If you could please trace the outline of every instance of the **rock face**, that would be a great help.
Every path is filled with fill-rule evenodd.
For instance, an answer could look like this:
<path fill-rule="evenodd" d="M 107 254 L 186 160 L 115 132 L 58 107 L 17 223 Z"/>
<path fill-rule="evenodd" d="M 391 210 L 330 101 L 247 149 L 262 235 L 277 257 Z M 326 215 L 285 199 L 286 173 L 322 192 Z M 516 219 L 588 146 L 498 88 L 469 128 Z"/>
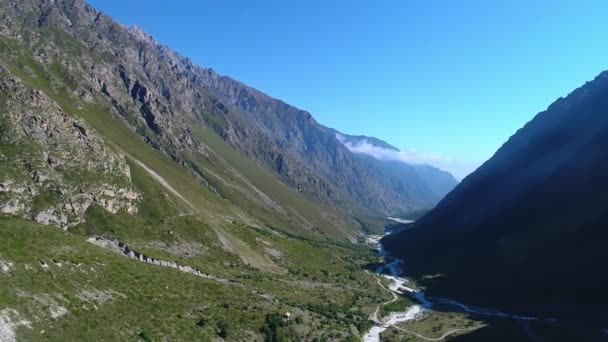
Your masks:
<path fill-rule="evenodd" d="M 608 92 L 608 72 L 603 72 L 594 80 L 555 102 L 545 111 L 540 113 L 507 141 L 491 159 L 463 181 L 432 211 L 408 229 L 387 239 L 384 243 L 388 249 L 406 260 L 406 269 L 414 275 L 439 275 L 422 281 L 431 294 L 453 297 L 471 304 L 543 316 L 576 319 L 584 317 L 588 323 L 608 319 L 607 277 L 600 270 L 608 268 L 606 219 L 608 215 Z"/>
<path fill-rule="evenodd" d="M 336 139 L 334 131 L 317 123 L 310 113 L 293 107 L 234 80 L 193 64 L 190 60 L 159 44 L 139 28 L 121 25 L 79 0 L 44 1 L 40 0 L 11 1 L 0 0 L 0 34 L 7 43 L 2 50 L 2 60 L 18 65 L 23 54 L 32 56 L 29 78 L 43 79 L 47 86 L 80 108 L 95 104 L 119 119 L 150 145 L 192 172 L 206 186 L 219 193 L 209 172 L 195 165 L 197 160 L 206 160 L 211 150 L 204 141 L 213 133 L 251 160 L 272 171 L 275 176 L 292 189 L 314 201 L 322 203 L 328 212 L 323 216 L 337 216 L 336 222 L 345 222 L 353 215 L 394 213 L 432 207 L 446 191 L 443 186 L 439 192 L 419 182 L 419 178 L 411 173 L 385 172 L 371 161 L 354 155 Z M 442 175 L 435 180 L 430 172 L 427 182 L 443 181 Z M 74 126 L 75 134 L 85 135 L 87 131 Z M 53 156 L 58 164 L 65 160 L 57 156 Z M 207 162 L 209 169 L 218 166 Z M 221 168 L 212 172 L 222 174 Z M 270 189 L 260 188 L 265 194 Z"/>
<path fill-rule="evenodd" d="M 8 69 L 0 65 L 0 93 L 3 97 L 0 112 L 0 164 L 3 170 L 0 179 L 0 212 L 31 218 L 42 224 L 51 224 L 67 227 L 81 222 L 84 212 L 94 203 L 114 213 L 123 210 L 132 213 L 137 211 L 136 205 L 139 195 L 130 184 L 130 173 L 129 168 L 123 156 L 111 150 L 97 134 L 89 129 L 85 123 L 68 115 L 52 100 L 41 91 L 27 86 L 20 79 L 9 74 Z"/>

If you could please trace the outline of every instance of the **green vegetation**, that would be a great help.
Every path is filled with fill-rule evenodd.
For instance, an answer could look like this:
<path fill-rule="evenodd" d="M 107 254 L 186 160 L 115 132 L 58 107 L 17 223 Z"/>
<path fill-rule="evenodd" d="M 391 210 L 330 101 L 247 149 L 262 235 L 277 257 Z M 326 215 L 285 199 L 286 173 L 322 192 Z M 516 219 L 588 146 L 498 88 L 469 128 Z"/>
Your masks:
<path fill-rule="evenodd" d="M 393 342 L 394 341 L 419 341 L 422 339 L 414 334 L 417 334 L 432 339 L 441 337 L 446 333 L 451 332 L 445 339 L 450 340 L 458 336 L 466 335 L 484 326 L 481 322 L 474 321 L 465 315 L 460 313 L 433 312 L 426 315 L 420 320 L 414 320 L 401 323 L 396 327 L 407 330 L 407 332 L 393 327 L 389 328 L 381 335 L 383 341 Z"/>
<path fill-rule="evenodd" d="M 35 210 L 43 210 L 47 208 L 55 202 L 60 195 L 56 190 L 49 190 L 40 193 L 33 198 L 33 200 L 32 205 Z"/>
<path fill-rule="evenodd" d="M 400 296 L 397 300 L 391 303 L 381 306 L 380 312 L 381 316 L 385 316 L 391 312 L 402 312 L 406 311 L 407 308 L 415 304 L 417 304 L 408 297 Z"/>
<path fill-rule="evenodd" d="M 95 335 L 119 338 L 131 335 L 154 340 L 162 335 L 178 339 L 203 339 L 215 336 L 243 336 L 243 332 L 269 332 L 278 336 L 293 336 L 294 331 L 300 334 L 322 337 L 326 331 L 349 331 L 351 326 L 361 328 L 374 303 L 387 299 L 379 296 L 373 280 L 360 271 L 350 280 L 351 272 L 339 256 L 332 256 L 331 250 L 308 245 L 305 241 L 270 235 L 263 237 L 283 252 L 284 262 L 298 262 L 296 251 L 310 249 L 310 253 L 319 252 L 329 260 L 311 259 L 306 271 L 272 275 L 242 264 L 239 258 L 217 246 L 217 237 L 212 230 L 189 217 L 175 218 L 155 225 L 146 223 L 143 217 L 124 214 L 111 215 L 99 208 L 91 208 L 87 217 L 87 222 L 67 232 L 17 219 L 5 218 L 0 219 L 1 259 L 15 263 L 14 271 L 0 282 L 6 288 L 18 287 L 25 292 L 55 298 L 64 297 L 69 299 L 69 303 L 53 299 L 69 311 L 57 327 L 51 319 L 34 323 L 33 331 L 21 328 L 23 337 L 31 337 L 43 330 L 50 340 L 69 337 L 84 339 Z M 145 254 L 194 266 L 207 272 L 231 279 L 246 286 L 245 288 L 224 285 L 170 269 L 140 263 L 85 242 L 83 238 L 91 234 L 122 238 L 132 246 L 147 246 Z M 99 311 L 83 311 L 81 301 L 77 299 L 79 290 L 92 287 L 99 290 L 115 291 L 127 296 L 117 295 L 112 302 L 100 307 Z M 190 256 L 176 255 L 151 242 L 161 240 L 167 242 L 199 241 L 206 247 L 203 254 Z M 23 298 L 11 295 L 0 300 L 26 317 L 31 316 L 31 297 Z M 271 314 L 286 311 L 301 312 L 300 317 L 292 323 L 299 329 L 291 331 L 273 321 Z M 277 300 L 263 300 L 252 292 L 251 287 L 261 293 L 270 291 Z M 369 257 L 354 249 L 336 253 L 365 259 Z M 84 274 L 67 263 L 91 266 L 94 270 Z M 37 263 L 38 258 L 50 265 L 48 271 L 44 271 Z M 344 291 L 345 284 L 357 286 L 358 290 L 352 293 Z M 26 271 L 26 264 L 35 267 L 36 271 Z M 56 266 L 51 260 L 63 263 L 64 267 Z M 16 224 L 21 228 L 17 232 L 12 229 Z M 164 227 L 170 222 L 171 233 Z M 97 320 L 104 321 L 103 325 L 94 324 Z M 52 282 L 40 277 L 53 277 Z M 120 320 L 125 316 L 131 316 L 126 320 Z"/>
<path fill-rule="evenodd" d="M 261 331 L 265 336 L 265 342 L 277 342 L 290 341 L 297 340 L 298 336 L 294 331 L 289 328 L 289 320 L 285 318 L 279 313 L 271 313 L 267 315 L 264 324 Z"/>
<path fill-rule="evenodd" d="M 0 218 L 0 259 L 13 262 L 13 269 L 0 279 L 1 288 L 19 290 L 1 292 L 0 302 L 31 320 L 37 316 L 41 320 L 32 322 L 33 329 L 20 329 L 20 336 L 25 340 L 37 339 L 43 329 L 45 338 L 52 340 L 90 340 L 101 336 L 113 340 L 130 339 L 141 333 L 147 336 L 166 336 L 175 339 L 210 339 L 216 332 L 209 329 L 202 329 L 196 325 L 194 314 L 200 307 L 205 306 L 205 314 L 218 321 L 222 319 L 241 329 L 256 329 L 263 321 L 263 314 L 248 311 L 234 310 L 227 314 L 224 306 L 217 303 L 218 298 L 236 308 L 245 305 L 253 306 L 259 303 L 259 298 L 245 291 L 209 280 L 195 278 L 177 271 L 139 263 L 95 246 L 72 234 L 13 218 Z M 64 306 L 69 312 L 57 324 L 49 316 L 49 309 L 54 306 Z M 113 298 L 104 303 L 91 299 L 86 301 L 86 292 L 104 291 Z M 49 266 L 45 269 L 39 265 L 38 260 L 42 260 Z M 266 306 L 274 306 L 273 302 L 266 302 Z M 13 229 L 18 224 L 19 230 Z"/>
<path fill-rule="evenodd" d="M 310 233 L 302 232 L 301 228 L 294 231 L 306 235 L 312 233 L 321 234 L 327 234 L 331 237 L 336 238 L 342 237 L 342 233 L 335 230 L 336 223 L 329 220 L 318 214 L 323 211 L 318 205 L 288 187 L 277 179 L 276 175 L 244 156 L 229 145 L 211 129 L 205 127 L 193 122 L 193 135 L 207 145 L 212 151 L 205 161 L 196 156 L 191 156 L 193 163 L 204 170 L 206 165 L 215 165 L 220 169 L 224 168 L 237 170 L 233 173 L 226 173 L 221 177 L 226 177 L 234 184 L 244 183 L 243 185 L 250 183 L 258 189 L 263 189 L 266 195 L 282 209 L 272 209 L 265 216 L 277 216 L 282 210 L 288 217 L 287 222 L 302 222 L 302 216 L 314 223 Z M 252 199 L 243 198 L 235 194 L 229 198 L 242 208 L 252 209 L 252 203 L 259 202 L 260 198 L 256 196 Z M 209 178 L 214 180 L 214 185 L 219 188 L 224 188 L 223 193 L 230 193 L 231 189 L 224 187 L 219 179 L 210 174 Z"/>

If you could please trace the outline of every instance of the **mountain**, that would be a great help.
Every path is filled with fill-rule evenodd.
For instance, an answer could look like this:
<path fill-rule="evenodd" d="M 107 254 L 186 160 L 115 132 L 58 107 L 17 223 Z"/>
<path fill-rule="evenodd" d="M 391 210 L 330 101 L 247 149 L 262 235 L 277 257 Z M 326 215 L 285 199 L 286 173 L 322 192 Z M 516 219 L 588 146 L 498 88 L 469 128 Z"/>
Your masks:
<path fill-rule="evenodd" d="M 123 26 L 80 0 L 0 0 L 0 289 L 0 341 L 33 340 L 246 340 L 356 340 L 375 323 L 368 319 L 377 305 L 393 297 L 364 267 L 382 261 L 370 248 L 359 243 L 367 232 L 380 232 L 388 214 L 431 208 L 447 190 L 435 189 L 450 176 L 429 166 L 385 166 L 384 162 L 353 153 L 337 138 L 334 131 L 317 123 L 310 114 L 196 64 L 157 42 L 140 28 Z"/>
<path fill-rule="evenodd" d="M 400 150 L 384 141 L 373 137 L 348 135 L 334 130 L 337 139 L 362 161 L 374 168 L 381 177 L 391 183 L 391 188 L 401 192 L 409 194 L 412 199 L 422 199 L 430 203 L 437 203 L 458 184 L 454 176 L 447 172 L 426 164 L 407 163 L 396 158 L 396 154 L 400 154 Z M 396 212 L 402 214 L 408 212 Z"/>
<path fill-rule="evenodd" d="M 552 104 L 512 136 L 495 154 L 476 171 L 467 177 L 430 212 L 417 222 L 385 240 L 385 245 L 391 252 L 405 260 L 407 273 L 417 277 L 431 295 L 456 298 L 468 304 L 500 309 L 513 313 L 582 321 L 603 325 L 608 317 L 608 296 L 605 291 L 608 281 L 603 271 L 608 265 L 606 250 L 608 239 L 607 219 L 608 183 L 608 72 L 603 72 L 593 80 Z"/>
<path fill-rule="evenodd" d="M 357 145 L 363 143 L 367 143 L 373 146 L 392 151 L 398 152 L 399 149 L 380 139 L 363 135 L 349 135 L 338 131 L 332 128 L 332 131 L 342 143 L 348 146 L 348 144 Z"/>
<path fill-rule="evenodd" d="M 126 128 L 156 150 L 184 168 L 213 192 L 242 206 L 254 202 L 272 216 L 287 217 L 293 228 L 324 232 L 337 238 L 353 240 L 357 230 L 376 225 L 374 218 L 397 212 L 404 212 L 431 208 L 450 188 L 435 183 L 445 183 L 445 175 L 429 168 L 423 185 L 413 171 L 405 176 L 398 171 L 384 172 L 372 163 L 353 154 L 338 140 L 332 130 L 317 123 L 310 113 L 296 108 L 230 78 L 219 75 L 211 69 L 201 68 L 169 48 L 160 44 L 138 27 L 126 27 L 81 1 L 31 1 L 15 2 L 2 0 L 2 60 L 10 74 L 43 91 L 60 105 L 65 112 L 82 116 L 98 132 L 107 139 L 118 124 Z M 237 151 L 231 161 L 226 156 L 226 149 Z M 127 153 L 128 147 L 126 143 L 121 146 L 117 139 L 110 139 Z M 300 208 L 295 202 L 307 202 L 310 210 Z M 264 176 L 252 175 L 251 166 Z M 327 226 L 335 227 L 334 232 L 327 232 Z M 235 183 L 248 183 L 234 188 Z"/>

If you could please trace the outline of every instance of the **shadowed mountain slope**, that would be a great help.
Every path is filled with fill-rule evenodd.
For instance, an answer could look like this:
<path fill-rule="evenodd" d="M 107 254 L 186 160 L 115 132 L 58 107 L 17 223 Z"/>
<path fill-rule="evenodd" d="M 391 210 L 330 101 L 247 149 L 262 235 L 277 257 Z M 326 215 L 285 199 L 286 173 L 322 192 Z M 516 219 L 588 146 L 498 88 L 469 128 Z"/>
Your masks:
<path fill-rule="evenodd" d="M 608 266 L 607 245 L 608 190 L 608 72 L 604 72 L 595 79 L 557 101 L 518 131 L 481 167 L 465 179 L 430 212 L 419 221 L 387 239 L 385 243 L 391 252 L 405 259 L 407 272 L 419 278 L 430 294 L 457 298 L 469 304 L 496 308 L 523 314 L 580 319 L 596 323 L 608 319 L 608 297 L 605 292 L 608 278 L 603 271 Z"/>

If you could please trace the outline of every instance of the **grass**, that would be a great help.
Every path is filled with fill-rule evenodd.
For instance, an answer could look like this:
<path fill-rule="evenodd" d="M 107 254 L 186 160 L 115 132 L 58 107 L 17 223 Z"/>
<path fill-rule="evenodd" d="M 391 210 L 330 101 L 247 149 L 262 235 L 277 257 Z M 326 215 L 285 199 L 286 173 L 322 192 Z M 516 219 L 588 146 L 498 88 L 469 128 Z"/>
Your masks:
<path fill-rule="evenodd" d="M 0 181 L 7 180 L 11 180 L 15 182 L 19 182 L 32 179 L 27 174 L 19 160 L 21 157 L 25 157 L 29 159 L 34 159 L 40 157 L 40 152 L 36 145 L 27 141 L 23 141 L 18 144 L 14 144 L 0 143 L 0 162 L 4 166 L 0 168 Z"/>
<path fill-rule="evenodd" d="M 14 308 L 26 317 L 46 317 L 35 323 L 33 329 L 20 329 L 19 336 L 25 339 L 34 339 L 43 329 L 48 340 L 89 339 L 96 335 L 112 340 L 134 339 L 142 334 L 156 340 L 161 337 L 182 340 L 207 340 L 213 338 L 217 322 L 226 321 L 234 337 L 259 332 L 267 315 L 276 312 L 301 312 L 307 319 L 298 329 L 304 334 L 321 337 L 333 330 L 344 333 L 364 321 L 375 303 L 386 299 L 377 288 L 373 278 L 367 276 L 359 265 L 374 259 L 374 254 L 356 248 L 333 251 L 333 247 L 312 246 L 305 240 L 271 234 L 263 235 L 262 239 L 283 252 L 281 266 L 301 264 L 306 265 L 283 274 L 268 273 L 243 264 L 237 257 L 217 246 L 217 236 L 193 217 L 167 218 L 160 222 L 146 222 L 145 217 L 122 214 L 112 215 L 99 208 L 91 208 L 87 216 L 87 223 L 67 232 L 14 218 L 0 217 L 0 259 L 13 261 L 16 270 L 10 276 L 0 278 L 0 287 L 10 290 L 0 300 L 3 306 Z M 146 254 L 194 266 L 207 272 L 231 279 L 262 292 L 271 292 L 277 301 L 264 301 L 249 291 L 212 282 L 168 269 L 140 263 L 85 242 L 84 238 L 90 234 L 112 236 L 141 244 L 157 240 L 168 242 L 190 240 L 201 242 L 209 248 L 203 256 L 179 257 L 152 247 L 147 247 Z M 128 296 L 94 309 L 77 298 L 80 290 L 89 288 L 115 291 Z M 50 296 L 70 312 L 66 317 L 54 321 L 42 314 L 49 309 L 36 302 L 35 295 Z M 238 227 L 233 233 L 256 249 L 267 245 L 261 242 L 252 243 L 259 235 L 246 227 Z M 96 269 L 86 274 L 69 268 L 56 266 L 51 261 L 80 263 Z M 50 269 L 44 270 L 38 266 L 37 259 L 47 261 Z M 25 271 L 25 264 L 35 266 L 35 271 Z M 65 301 L 57 299 L 59 295 L 69 300 Z M 16 294 L 29 293 L 24 298 Z M 205 321 L 202 327 L 197 323 Z"/>
<path fill-rule="evenodd" d="M 435 312 L 418 321 L 410 321 L 397 325 L 400 327 L 412 332 L 419 334 L 428 338 L 439 338 L 445 333 L 454 329 L 466 329 L 481 326 L 481 323 L 471 320 L 460 314 Z M 391 342 L 402 341 L 421 341 L 422 339 L 415 335 L 410 333 L 393 328 L 389 328 L 385 332 L 381 334 L 383 341 Z M 471 332 L 469 330 L 455 332 L 446 337 L 446 340 L 450 340 L 458 336 L 465 336 Z"/>
<path fill-rule="evenodd" d="M 20 337 L 26 340 L 37 339 L 42 329 L 47 340 L 91 340 L 103 336 L 108 340 L 134 339 L 141 330 L 152 336 L 210 340 L 214 335 L 213 329 L 202 329 L 195 324 L 197 310 L 206 305 L 205 314 L 212 320 L 226 319 L 236 329 L 254 330 L 263 323 L 264 315 L 249 311 L 233 310 L 227 315 L 223 303 L 236 307 L 253 306 L 259 303 L 260 299 L 247 292 L 203 279 L 195 279 L 191 276 L 172 270 L 137 263 L 108 251 L 98 248 L 71 234 L 11 218 L 0 218 L 0 230 L 2 258 L 14 262 L 14 270 L 0 278 L 1 287 L 9 291 L 2 291 L 0 302 L 5 306 L 13 308 L 25 316 L 47 318 L 33 323 L 33 329 L 21 329 Z M 95 307 L 77 298 L 82 289 L 112 290 L 124 294 L 126 298 L 118 296 L 115 302 Z M 44 302 L 39 304 L 34 296 L 50 296 L 59 304 L 66 307 L 71 312 L 59 321 L 49 319 Z M 82 269 L 91 269 L 86 273 L 66 265 L 66 261 L 83 264 Z M 38 258 L 50 265 L 48 269 L 41 268 L 38 264 Z M 51 259 L 64 263 L 62 267 L 55 266 Z M 34 270 L 25 271 L 25 265 L 30 265 Z M 263 303 L 271 308 L 273 303 Z M 20 230 L 12 229 L 17 224 Z M 67 300 L 60 301 L 60 295 Z"/>
<path fill-rule="evenodd" d="M 45 190 L 34 196 L 32 202 L 32 206 L 33 210 L 38 211 L 42 211 L 47 208 L 52 206 L 59 199 L 60 195 L 57 190 Z"/>

